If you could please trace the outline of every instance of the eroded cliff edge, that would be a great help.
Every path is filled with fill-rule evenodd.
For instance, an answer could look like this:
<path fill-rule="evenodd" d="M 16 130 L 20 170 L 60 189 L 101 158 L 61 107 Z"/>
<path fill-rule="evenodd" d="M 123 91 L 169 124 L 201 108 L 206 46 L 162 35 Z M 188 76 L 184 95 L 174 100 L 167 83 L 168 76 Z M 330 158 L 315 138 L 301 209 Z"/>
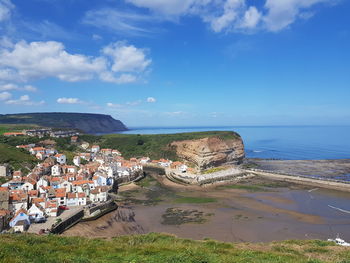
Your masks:
<path fill-rule="evenodd" d="M 244 145 L 242 138 L 236 133 L 232 132 L 232 136 L 228 136 L 224 138 L 220 137 L 210 137 L 193 140 L 176 141 L 171 143 L 170 147 L 176 151 L 176 155 L 180 158 L 195 165 L 198 169 L 202 170 L 213 167 L 219 166 L 225 164 L 238 164 L 242 162 L 245 156 Z"/>

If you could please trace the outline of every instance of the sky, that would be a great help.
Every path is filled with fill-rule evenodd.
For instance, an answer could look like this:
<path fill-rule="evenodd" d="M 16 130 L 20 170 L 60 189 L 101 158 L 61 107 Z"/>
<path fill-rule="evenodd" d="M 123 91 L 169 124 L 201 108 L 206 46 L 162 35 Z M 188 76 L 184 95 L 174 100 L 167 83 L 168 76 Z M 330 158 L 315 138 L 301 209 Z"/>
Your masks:
<path fill-rule="evenodd" d="M 350 125 L 350 1 L 346 0 L 28 0 L 0 0 L 0 113 L 53 112 L 79 112 L 108 114 L 123 121 L 128 127 L 163 126 L 229 126 L 252 125 Z"/>

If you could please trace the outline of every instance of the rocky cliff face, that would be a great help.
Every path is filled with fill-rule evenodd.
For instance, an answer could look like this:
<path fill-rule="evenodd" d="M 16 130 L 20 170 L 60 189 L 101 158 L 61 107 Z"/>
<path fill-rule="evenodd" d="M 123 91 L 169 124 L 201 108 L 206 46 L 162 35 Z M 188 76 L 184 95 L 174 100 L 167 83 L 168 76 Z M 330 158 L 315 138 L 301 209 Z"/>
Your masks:
<path fill-rule="evenodd" d="M 223 139 L 216 137 L 211 137 L 195 140 L 189 140 L 172 142 L 170 146 L 176 149 L 176 153 L 180 158 L 185 160 L 196 165 L 201 170 L 220 165 L 227 163 L 237 164 L 243 161 L 245 156 L 243 140 L 238 135 L 234 138 L 230 139 Z"/>
<path fill-rule="evenodd" d="M 71 129 L 77 129 L 82 131 L 86 133 L 110 133 L 114 132 L 127 130 L 126 126 L 120 121 L 113 118 L 109 115 L 98 114 L 78 113 L 26 113 L 22 114 L 14 114 L 0 115 L 0 124 L 35 124 L 44 127 L 60 128 Z"/>

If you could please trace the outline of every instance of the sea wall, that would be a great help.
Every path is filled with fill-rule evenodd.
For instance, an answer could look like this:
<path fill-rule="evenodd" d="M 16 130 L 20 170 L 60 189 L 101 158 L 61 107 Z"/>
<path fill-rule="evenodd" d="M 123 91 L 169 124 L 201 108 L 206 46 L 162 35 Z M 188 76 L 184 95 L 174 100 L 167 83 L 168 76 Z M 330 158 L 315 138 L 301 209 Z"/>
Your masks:
<path fill-rule="evenodd" d="M 182 173 L 176 170 L 172 169 L 166 169 L 166 177 L 170 180 L 175 182 L 193 185 L 205 185 L 218 183 L 225 182 L 232 182 L 241 180 L 250 176 L 240 169 L 232 167 L 228 169 L 212 173 L 206 174 L 200 174 Z"/>

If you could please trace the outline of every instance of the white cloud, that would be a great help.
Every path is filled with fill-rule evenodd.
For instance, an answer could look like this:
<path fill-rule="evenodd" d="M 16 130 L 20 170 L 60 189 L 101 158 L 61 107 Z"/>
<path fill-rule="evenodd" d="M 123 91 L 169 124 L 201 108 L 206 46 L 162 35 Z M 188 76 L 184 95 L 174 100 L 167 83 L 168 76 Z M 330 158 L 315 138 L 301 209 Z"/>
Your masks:
<path fill-rule="evenodd" d="M 80 99 L 76 98 L 71 98 L 61 97 L 63 98 L 58 98 L 57 101 L 57 103 L 62 104 L 79 104 L 83 103 Z"/>
<path fill-rule="evenodd" d="M 37 88 L 31 85 L 28 85 L 20 86 L 16 84 L 10 83 L 6 84 L 0 85 L 0 91 L 8 91 L 12 90 L 23 91 L 36 92 L 37 90 Z"/>
<path fill-rule="evenodd" d="M 2 101 L 10 99 L 12 96 L 12 94 L 8 92 L 1 92 L 0 95 L 0 101 Z"/>
<path fill-rule="evenodd" d="M 121 104 L 117 104 L 109 102 L 110 103 L 105 104 L 108 106 L 106 107 L 115 108 L 121 108 L 124 106 Z"/>
<path fill-rule="evenodd" d="M 52 41 L 44 42 L 34 42 L 28 43 L 24 41 L 20 41 L 11 49 L 2 49 L 0 53 L 0 67 L 13 72 L 22 81 L 46 77 L 56 77 L 64 81 L 71 81 L 71 82 L 91 79 L 95 72 L 102 71 L 105 67 L 105 61 L 101 58 L 92 58 L 87 56 L 76 54 L 70 54 L 66 52 L 62 43 Z"/>
<path fill-rule="evenodd" d="M 243 18 L 239 27 L 248 29 L 252 29 L 256 27 L 260 21 L 262 16 L 262 14 L 258 11 L 256 7 L 251 6 L 246 10 Z"/>
<path fill-rule="evenodd" d="M 157 100 L 153 97 L 148 97 L 147 100 L 148 103 L 155 103 L 156 101 Z"/>
<path fill-rule="evenodd" d="M 124 41 L 121 41 L 111 44 L 103 49 L 103 54 L 109 56 L 113 59 L 112 72 L 142 72 L 151 64 L 152 60 L 146 58 L 146 50 L 142 49 L 139 49 L 132 45 L 127 45 Z"/>
<path fill-rule="evenodd" d="M 274 32 L 284 29 L 294 22 L 299 18 L 305 19 L 311 16 L 306 14 L 313 14 L 310 8 L 319 3 L 337 3 L 340 1 L 332 0 L 265 0 L 265 4 L 261 7 L 255 6 L 249 6 L 247 0 L 156 0 L 125 0 L 125 1 L 138 7 L 148 9 L 153 13 L 161 16 L 165 19 L 172 20 L 177 17 L 186 16 L 199 16 L 202 20 L 210 25 L 211 29 L 215 32 L 240 31 L 245 30 L 261 29 Z"/>
<path fill-rule="evenodd" d="M 287 27 L 294 22 L 300 16 L 302 16 L 303 12 L 308 8 L 316 4 L 329 2 L 330 3 L 335 1 L 333 0 L 289 0 L 285 1 L 277 0 L 266 0 L 265 7 L 268 11 L 264 18 L 265 25 L 268 31 L 279 31 Z"/>
<path fill-rule="evenodd" d="M 88 11 L 85 15 L 82 22 L 85 24 L 100 28 L 103 28 L 108 30 L 112 33 L 116 34 L 138 36 L 144 36 L 152 32 L 152 31 L 143 27 L 144 23 L 151 23 L 155 22 L 154 17 L 147 15 L 139 14 L 125 11 L 125 13 L 115 9 L 105 8 L 104 9 L 92 10 Z"/>
<path fill-rule="evenodd" d="M 15 7 L 10 0 L 0 0 L 0 22 L 6 20 L 10 18 L 11 14 L 11 10 Z"/>
<path fill-rule="evenodd" d="M 34 42 L 28 43 L 22 40 L 10 47 L 2 47 L 0 50 L 0 81 L 26 82 L 36 79 L 53 77 L 65 81 L 74 82 L 87 80 L 98 78 L 103 81 L 119 84 L 131 83 L 138 81 L 149 66 L 153 60 L 147 58 L 147 50 L 138 48 L 123 41 L 116 42 L 109 45 L 101 50 L 101 55 L 95 57 L 79 54 L 69 54 L 62 43 L 53 41 L 43 42 Z M 33 89 L 25 85 L 24 90 L 33 91 Z"/>
<path fill-rule="evenodd" d="M 128 2 L 133 4 L 138 7 L 141 7 L 148 8 L 154 11 L 162 14 L 167 16 L 172 15 L 182 15 L 182 14 L 190 12 L 191 9 L 196 7 L 196 6 L 201 4 L 202 3 L 209 2 L 211 1 L 195 0 L 169 0 L 165 1 L 163 0 L 125 0 Z"/>
<path fill-rule="evenodd" d="M 239 14 L 240 9 L 243 8 L 245 3 L 244 0 L 227 0 L 224 5 L 223 8 L 223 14 L 220 16 L 209 19 L 210 21 L 211 19 L 211 25 L 212 29 L 216 32 L 220 32 L 228 28 L 236 21 Z"/>
<path fill-rule="evenodd" d="M 8 100 L 4 103 L 10 105 L 18 105 L 31 106 L 35 106 L 42 105 L 46 102 L 45 101 L 35 102 L 37 101 L 32 101 L 29 96 L 30 95 L 21 95 L 19 99 L 15 100 Z"/>

